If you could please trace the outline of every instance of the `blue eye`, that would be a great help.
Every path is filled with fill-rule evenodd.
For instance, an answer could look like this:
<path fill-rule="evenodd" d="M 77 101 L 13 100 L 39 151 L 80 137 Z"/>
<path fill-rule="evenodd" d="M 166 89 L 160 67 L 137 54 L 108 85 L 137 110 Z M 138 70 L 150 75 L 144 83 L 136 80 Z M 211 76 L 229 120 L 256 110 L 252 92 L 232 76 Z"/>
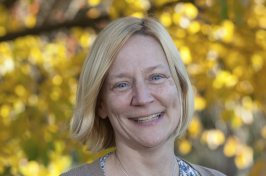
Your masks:
<path fill-rule="evenodd" d="M 122 84 L 118 84 L 117 87 L 120 88 L 126 87 L 126 84 L 124 83 L 120 83 Z"/>
<path fill-rule="evenodd" d="M 155 76 L 154 77 L 153 75 L 152 80 L 158 80 L 162 78 L 161 76 L 157 75 Z"/>

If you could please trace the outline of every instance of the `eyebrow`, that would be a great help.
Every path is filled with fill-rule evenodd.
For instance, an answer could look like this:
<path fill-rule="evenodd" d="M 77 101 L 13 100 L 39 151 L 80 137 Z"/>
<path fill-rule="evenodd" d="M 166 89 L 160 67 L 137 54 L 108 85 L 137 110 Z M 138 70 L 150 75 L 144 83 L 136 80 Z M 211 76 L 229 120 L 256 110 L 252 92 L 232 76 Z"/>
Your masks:
<path fill-rule="evenodd" d="M 147 71 L 145 72 L 150 72 L 158 68 L 166 69 L 168 68 L 161 64 L 157 64 L 159 65 L 152 66 L 145 69 Z"/>
<path fill-rule="evenodd" d="M 167 70 L 167 67 L 161 64 L 157 64 L 159 65 L 152 66 L 144 69 L 144 72 L 150 72 L 154 70 L 159 68 Z M 119 78 L 128 77 L 130 76 L 126 73 L 122 72 L 123 73 L 114 74 L 109 76 L 109 80 L 114 80 L 112 79 Z"/>

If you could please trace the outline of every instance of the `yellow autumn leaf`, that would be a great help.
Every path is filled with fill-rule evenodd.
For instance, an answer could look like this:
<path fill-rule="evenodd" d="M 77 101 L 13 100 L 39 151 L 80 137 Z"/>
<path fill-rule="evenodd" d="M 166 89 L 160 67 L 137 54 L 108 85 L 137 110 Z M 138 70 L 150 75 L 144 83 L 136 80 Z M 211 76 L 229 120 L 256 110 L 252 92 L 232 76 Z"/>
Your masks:
<path fill-rule="evenodd" d="M 180 153 L 184 155 L 188 154 L 191 150 L 192 149 L 192 145 L 191 145 L 190 141 L 189 141 L 186 139 L 183 140 L 182 139 L 179 145 L 179 149 Z"/>

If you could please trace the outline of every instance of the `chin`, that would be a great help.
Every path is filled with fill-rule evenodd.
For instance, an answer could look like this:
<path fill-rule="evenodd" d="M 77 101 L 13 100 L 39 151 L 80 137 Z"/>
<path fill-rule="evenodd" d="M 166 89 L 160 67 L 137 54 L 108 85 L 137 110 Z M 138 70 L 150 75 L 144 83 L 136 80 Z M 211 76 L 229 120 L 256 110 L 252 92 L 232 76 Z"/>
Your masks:
<path fill-rule="evenodd" d="M 150 148 L 155 148 L 163 145 L 169 142 L 170 138 L 169 140 L 169 137 L 156 137 L 152 138 L 154 137 L 149 137 L 149 138 L 141 142 L 141 144 L 143 147 Z"/>

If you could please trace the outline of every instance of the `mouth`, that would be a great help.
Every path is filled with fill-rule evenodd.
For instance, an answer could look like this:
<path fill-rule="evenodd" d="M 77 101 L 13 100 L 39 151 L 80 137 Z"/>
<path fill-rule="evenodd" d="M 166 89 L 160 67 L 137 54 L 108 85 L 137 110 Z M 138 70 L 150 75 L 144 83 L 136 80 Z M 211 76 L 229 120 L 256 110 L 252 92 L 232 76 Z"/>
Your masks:
<path fill-rule="evenodd" d="M 162 113 L 157 113 L 159 114 L 154 114 L 146 117 L 134 118 L 131 119 L 135 121 L 135 122 L 140 123 L 149 122 L 157 119 L 160 118 L 160 117 Z"/>

